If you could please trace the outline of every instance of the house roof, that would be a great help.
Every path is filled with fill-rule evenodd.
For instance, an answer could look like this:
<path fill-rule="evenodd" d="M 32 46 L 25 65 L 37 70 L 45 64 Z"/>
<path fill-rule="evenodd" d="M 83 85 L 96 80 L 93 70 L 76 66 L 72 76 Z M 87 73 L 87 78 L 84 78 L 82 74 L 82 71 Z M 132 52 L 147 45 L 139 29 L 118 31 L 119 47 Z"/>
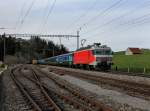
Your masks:
<path fill-rule="evenodd" d="M 141 53 L 141 49 L 137 48 L 129 48 L 130 51 L 132 51 L 132 53 L 137 54 Z"/>

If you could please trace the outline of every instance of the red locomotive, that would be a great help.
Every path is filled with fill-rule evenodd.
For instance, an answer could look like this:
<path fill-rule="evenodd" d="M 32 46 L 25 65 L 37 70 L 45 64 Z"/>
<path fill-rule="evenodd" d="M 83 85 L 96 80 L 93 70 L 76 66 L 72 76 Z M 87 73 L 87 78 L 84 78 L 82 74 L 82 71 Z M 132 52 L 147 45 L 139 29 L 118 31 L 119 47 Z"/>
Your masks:
<path fill-rule="evenodd" d="M 98 68 L 97 69 L 107 70 L 111 68 L 112 62 L 112 53 L 111 48 L 106 46 L 106 45 L 101 46 L 100 44 L 96 43 L 94 45 L 86 47 L 87 48 L 81 48 L 80 50 L 76 51 L 75 51 L 73 55 L 74 55 L 73 60 L 73 64 L 78 67 L 86 67 L 84 68 L 88 67 L 94 69 Z"/>

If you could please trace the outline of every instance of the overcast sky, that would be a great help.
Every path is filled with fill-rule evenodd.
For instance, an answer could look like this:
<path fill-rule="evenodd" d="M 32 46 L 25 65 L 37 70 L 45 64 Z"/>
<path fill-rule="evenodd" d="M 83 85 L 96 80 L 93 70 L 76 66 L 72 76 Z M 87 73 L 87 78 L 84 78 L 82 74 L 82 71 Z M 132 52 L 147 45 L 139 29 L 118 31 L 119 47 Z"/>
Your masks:
<path fill-rule="evenodd" d="M 85 39 L 87 40 L 85 45 L 91 44 L 95 42 L 101 42 L 102 44 L 106 44 L 111 47 L 115 51 L 124 50 L 128 47 L 150 48 L 150 0 L 0 0 L 0 28 L 9 28 L 7 29 L 0 29 L 0 33 L 18 33 L 51 34 L 76 34 L 76 31 L 80 29 L 80 39 Z M 62 43 L 71 50 L 76 50 L 76 39 L 70 39 L 62 38 Z M 55 43 L 59 43 L 58 39 L 51 38 Z"/>

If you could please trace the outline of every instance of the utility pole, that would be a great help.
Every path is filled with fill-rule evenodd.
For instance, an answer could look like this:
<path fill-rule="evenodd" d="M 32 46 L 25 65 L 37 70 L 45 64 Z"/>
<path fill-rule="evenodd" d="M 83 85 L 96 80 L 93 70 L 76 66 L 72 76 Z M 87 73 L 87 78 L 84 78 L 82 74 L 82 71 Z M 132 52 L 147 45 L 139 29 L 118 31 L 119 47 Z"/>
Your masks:
<path fill-rule="evenodd" d="M 3 54 L 4 52 L 3 57 L 3 62 L 5 62 L 5 58 L 6 48 L 6 43 L 5 42 L 6 42 L 5 38 L 6 36 L 5 32 L 2 36 L 4 40 L 4 51 Z M 0 27 L 0 30 L 10 29 L 11 28 Z"/>
<path fill-rule="evenodd" d="M 77 31 L 77 51 L 79 48 L 79 36 L 80 38 L 79 33 L 80 31 Z"/>
<path fill-rule="evenodd" d="M 62 48 L 61 37 L 59 37 L 60 46 L 60 50 L 61 50 L 60 54 L 62 54 Z"/>
<path fill-rule="evenodd" d="M 4 42 L 3 49 L 3 62 L 5 62 L 5 56 L 6 50 L 5 52 L 6 48 L 6 43 L 5 36 L 5 32 L 2 36 Z"/>
<path fill-rule="evenodd" d="M 54 45 L 53 47 L 53 56 L 55 56 Z"/>
<path fill-rule="evenodd" d="M 5 64 L 5 51 L 6 53 L 5 49 L 5 45 L 6 47 L 5 42 L 6 42 L 5 39 L 5 33 L 4 36 L 4 54 L 3 58 L 4 56 L 3 61 Z"/>

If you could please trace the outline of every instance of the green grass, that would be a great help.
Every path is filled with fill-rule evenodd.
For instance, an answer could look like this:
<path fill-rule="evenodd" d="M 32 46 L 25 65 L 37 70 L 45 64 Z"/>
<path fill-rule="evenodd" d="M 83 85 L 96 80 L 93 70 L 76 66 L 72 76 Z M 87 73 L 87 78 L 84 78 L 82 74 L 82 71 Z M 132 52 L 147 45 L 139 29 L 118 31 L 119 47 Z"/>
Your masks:
<path fill-rule="evenodd" d="M 0 71 L 1 71 L 5 68 L 0 67 Z"/>
<path fill-rule="evenodd" d="M 124 53 L 123 51 L 114 53 L 113 60 L 114 65 L 113 66 L 113 70 L 117 65 L 118 69 L 124 69 L 126 68 L 127 69 L 129 67 L 136 69 L 141 69 L 143 72 L 143 68 L 150 69 L 150 50 L 144 50 L 142 54 L 134 55 L 125 55 L 125 51 Z"/>
<path fill-rule="evenodd" d="M 1 65 L 0 67 L 0 71 L 2 71 L 5 67 L 5 65 Z"/>

